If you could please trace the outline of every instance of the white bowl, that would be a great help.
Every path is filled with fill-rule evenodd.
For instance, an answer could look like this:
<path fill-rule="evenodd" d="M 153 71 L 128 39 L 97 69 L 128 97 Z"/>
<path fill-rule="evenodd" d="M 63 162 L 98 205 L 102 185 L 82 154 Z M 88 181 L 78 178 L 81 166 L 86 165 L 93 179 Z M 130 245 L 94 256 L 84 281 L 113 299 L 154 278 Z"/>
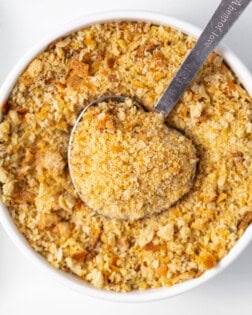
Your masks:
<path fill-rule="evenodd" d="M 186 281 L 182 283 L 169 287 L 165 287 L 143 291 L 135 291 L 127 293 L 117 293 L 96 289 L 85 282 L 70 274 L 68 274 L 53 267 L 41 256 L 32 249 L 24 237 L 18 230 L 12 220 L 6 207 L 0 202 L 0 221 L 9 236 L 16 245 L 30 260 L 43 269 L 46 273 L 65 285 L 83 294 L 98 298 L 114 301 L 127 302 L 144 302 L 158 300 L 174 296 L 189 290 L 209 280 L 222 271 L 239 256 L 252 239 L 252 226 L 248 227 L 244 234 L 237 243 L 225 257 L 220 262 L 216 267 L 206 272 L 198 278 Z M 81 28 L 86 27 L 92 24 L 110 21 L 123 20 L 147 21 L 152 23 L 171 26 L 196 37 L 200 35 L 200 30 L 194 26 L 178 19 L 157 13 L 153 13 L 144 11 L 115 11 L 113 12 L 107 12 L 95 15 L 82 17 L 67 24 L 62 27 L 35 46 L 20 60 L 9 74 L 0 89 L 0 105 L 6 100 L 17 79 L 27 65 L 37 54 L 45 49 L 49 43 L 57 38 L 70 33 Z M 252 77 L 250 73 L 238 58 L 226 47 L 219 47 L 218 52 L 222 54 L 226 61 L 233 70 L 251 96 L 252 94 Z"/>

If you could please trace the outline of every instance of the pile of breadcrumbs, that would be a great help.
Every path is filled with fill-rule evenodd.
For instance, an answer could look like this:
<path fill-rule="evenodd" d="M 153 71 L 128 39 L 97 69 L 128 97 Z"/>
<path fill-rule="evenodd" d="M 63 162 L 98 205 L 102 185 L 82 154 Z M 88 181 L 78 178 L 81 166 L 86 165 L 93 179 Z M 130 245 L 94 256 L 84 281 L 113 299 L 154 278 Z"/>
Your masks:
<path fill-rule="evenodd" d="M 188 194 L 168 210 L 148 218 L 131 221 L 107 218 L 96 214 L 83 204 L 74 191 L 67 165 L 67 147 L 72 126 L 81 109 L 92 100 L 104 94 L 126 95 L 137 99 L 148 108 L 153 106 L 175 73 L 189 49 L 193 46 L 194 39 L 172 28 L 144 23 L 122 22 L 96 25 L 78 31 L 56 41 L 33 60 L 18 80 L 8 100 L 2 107 L 4 117 L 0 127 L 0 168 L 1 196 L 20 231 L 24 234 L 31 246 L 56 267 L 76 275 L 98 288 L 117 291 L 126 291 L 167 286 L 199 276 L 206 270 L 215 266 L 220 259 L 226 255 L 242 234 L 252 219 L 252 179 L 251 175 L 252 147 L 252 105 L 251 98 L 219 55 L 213 53 L 169 117 L 168 125 L 179 130 L 194 142 L 199 160 L 198 170 L 194 185 Z"/>
<path fill-rule="evenodd" d="M 138 219 L 155 214 L 167 209 L 185 194 L 192 187 L 197 161 L 195 149 L 191 141 L 177 131 L 166 126 L 162 115 L 154 112 L 148 112 L 138 109 L 129 98 L 119 102 L 111 99 L 106 102 L 102 102 L 90 107 L 85 111 L 72 135 L 69 158 L 70 173 L 74 184 L 84 202 L 94 211 L 107 217 L 131 220 Z"/>

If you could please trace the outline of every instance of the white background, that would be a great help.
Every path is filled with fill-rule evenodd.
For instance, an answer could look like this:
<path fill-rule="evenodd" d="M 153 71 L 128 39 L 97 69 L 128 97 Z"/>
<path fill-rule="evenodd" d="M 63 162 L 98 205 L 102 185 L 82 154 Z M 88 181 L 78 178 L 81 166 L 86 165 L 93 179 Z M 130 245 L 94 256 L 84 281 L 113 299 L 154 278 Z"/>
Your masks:
<path fill-rule="evenodd" d="M 252 243 L 231 267 L 208 283 L 183 295 L 164 301 L 145 304 L 119 304 L 101 301 L 80 295 L 64 287 L 50 279 L 42 271 L 32 264 L 16 249 L 0 226 L 0 315 L 13 315 L 68 314 L 97 314 L 101 315 L 126 314 L 181 314 L 206 315 L 210 314 L 247 315 L 252 314 Z M 183 19 L 196 25 L 203 27 L 218 4 L 218 0 L 129 0 L 125 1 L 113 0 L 0 0 L 0 84 L 2 83 L 9 70 L 29 47 L 56 27 L 76 17 L 104 10 L 119 9 L 141 9 L 157 11 Z M 237 53 L 252 72 L 252 3 L 246 11 L 225 39 L 224 42 Z"/>

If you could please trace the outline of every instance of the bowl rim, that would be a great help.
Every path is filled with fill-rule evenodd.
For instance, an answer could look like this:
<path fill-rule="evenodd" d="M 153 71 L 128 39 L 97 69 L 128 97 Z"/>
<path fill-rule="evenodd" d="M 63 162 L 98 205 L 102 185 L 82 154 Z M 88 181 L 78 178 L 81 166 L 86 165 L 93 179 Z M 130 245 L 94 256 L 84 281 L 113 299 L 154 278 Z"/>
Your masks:
<path fill-rule="evenodd" d="M 207 271 L 199 278 L 193 279 L 168 287 L 164 287 L 142 291 L 133 291 L 126 293 L 119 293 L 97 289 L 75 276 L 57 269 L 51 265 L 39 254 L 32 249 L 26 239 L 19 231 L 11 218 L 6 206 L 0 201 L 0 222 L 12 241 L 23 254 L 31 261 L 38 266 L 53 278 L 64 285 L 82 294 L 95 298 L 117 302 L 147 302 L 165 299 L 183 293 L 204 283 L 212 278 L 221 272 L 235 260 L 248 245 L 252 239 L 252 225 L 247 228 L 245 232 L 225 257 L 219 262 L 217 266 Z M 114 10 L 80 17 L 58 27 L 57 30 L 37 43 L 20 59 L 7 76 L 0 89 L 0 104 L 4 103 L 8 97 L 17 79 L 32 59 L 47 47 L 51 42 L 60 37 L 94 24 L 112 21 L 137 21 L 150 22 L 154 24 L 165 25 L 172 27 L 197 38 L 200 33 L 200 29 L 188 22 L 157 12 L 141 10 Z M 252 76 L 249 71 L 234 53 L 228 48 L 222 45 L 217 47 L 217 52 L 220 53 L 243 85 L 249 94 L 252 95 Z"/>

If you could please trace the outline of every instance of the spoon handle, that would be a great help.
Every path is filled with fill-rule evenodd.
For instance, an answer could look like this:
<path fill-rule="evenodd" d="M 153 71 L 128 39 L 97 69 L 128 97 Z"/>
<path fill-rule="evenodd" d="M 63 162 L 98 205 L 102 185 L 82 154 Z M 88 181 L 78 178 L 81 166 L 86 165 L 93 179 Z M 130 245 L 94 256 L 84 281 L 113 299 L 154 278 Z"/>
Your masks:
<path fill-rule="evenodd" d="M 178 71 L 155 106 L 155 109 L 167 116 L 176 104 L 202 65 L 209 55 L 215 48 L 250 2 L 252 0 L 222 0 L 212 17 L 200 36 L 195 45 L 186 58 Z"/>

